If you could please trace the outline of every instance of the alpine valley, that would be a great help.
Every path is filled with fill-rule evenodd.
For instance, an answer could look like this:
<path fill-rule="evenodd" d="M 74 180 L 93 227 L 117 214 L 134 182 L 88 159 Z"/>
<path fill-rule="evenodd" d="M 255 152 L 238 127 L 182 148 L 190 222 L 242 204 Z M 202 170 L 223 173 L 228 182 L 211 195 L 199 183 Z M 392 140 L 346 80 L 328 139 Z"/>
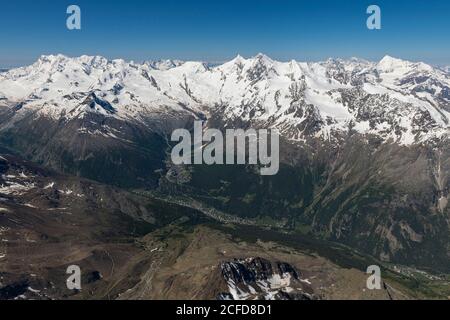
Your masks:
<path fill-rule="evenodd" d="M 30 66 L 0 72 L 0 299 L 370 299 L 449 298 L 450 286 L 450 70 L 386 56 L 379 62 L 333 59 L 322 62 L 279 62 L 262 54 L 246 59 L 240 56 L 216 67 L 201 62 L 153 61 L 138 63 L 87 56 L 72 58 L 61 55 L 42 56 Z M 192 130 L 195 120 L 203 120 L 207 129 L 277 129 L 280 133 L 280 170 L 275 176 L 260 176 L 258 165 L 173 165 L 170 158 L 172 131 L 181 128 Z M 73 264 L 81 266 L 83 290 L 71 291 L 66 288 L 66 267 Z M 383 289 L 368 291 L 366 268 L 372 264 L 382 267 Z"/>

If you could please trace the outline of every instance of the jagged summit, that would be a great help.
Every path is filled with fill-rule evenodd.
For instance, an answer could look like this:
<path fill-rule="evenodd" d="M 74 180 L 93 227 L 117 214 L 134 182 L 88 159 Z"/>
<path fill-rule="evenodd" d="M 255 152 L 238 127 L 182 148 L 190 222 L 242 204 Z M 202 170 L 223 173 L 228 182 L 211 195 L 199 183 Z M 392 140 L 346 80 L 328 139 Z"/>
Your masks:
<path fill-rule="evenodd" d="M 253 59 L 259 60 L 262 61 L 269 63 L 273 63 L 275 61 L 268 56 L 262 53 L 258 53 L 257 55 L 252 58 Z"/>
<path fill-rule="evenodd" d="M 180 60 L 175 60 L 168 59 L 164 60 L 150 61 L 143 62 L 148 65 L 152 68 L 156 70 L 167 70 L 180 66 L 185 62 Z"/>

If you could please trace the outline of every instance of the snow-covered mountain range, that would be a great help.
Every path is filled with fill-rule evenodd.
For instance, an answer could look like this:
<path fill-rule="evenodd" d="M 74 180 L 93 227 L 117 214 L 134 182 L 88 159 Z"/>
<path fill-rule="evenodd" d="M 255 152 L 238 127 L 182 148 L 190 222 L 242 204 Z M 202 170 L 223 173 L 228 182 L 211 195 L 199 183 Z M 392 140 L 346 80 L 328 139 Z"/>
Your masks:
<path fill-rule="evenodd" d="M 24 113 L 32 112 L 39 116 L 68 121 L 93 113 L 122 120 L 144 122 L 149 117 L 167 112 L 178 112 L 208 115 L 219 109 L 225 121 L 239 120 L 266 127 L 276 127 L 290 139 L 302 140 L 309 135 L 328 139 L 336 133 L 352 130 L 362 133 L 373 133 L 386 140 L 391 139 L 401 144 L 412 144 L 447 135 L 450 127 L 450 74 L 446 71 L 426 64 L 406 61 L 387 56 L 377 63 L 358 59 L 343 60 L 331 59 L 324 62 L 279 62 L 261 54 L 248 59 L 240 56 L 214 68 L 200 62 L 165 61 L 137 63 L 86 56 L 71 58 L 61 55 L 42 56 L 32 65 L 0 73 L 0 106 L 14 108 L 17 117 Z"/>

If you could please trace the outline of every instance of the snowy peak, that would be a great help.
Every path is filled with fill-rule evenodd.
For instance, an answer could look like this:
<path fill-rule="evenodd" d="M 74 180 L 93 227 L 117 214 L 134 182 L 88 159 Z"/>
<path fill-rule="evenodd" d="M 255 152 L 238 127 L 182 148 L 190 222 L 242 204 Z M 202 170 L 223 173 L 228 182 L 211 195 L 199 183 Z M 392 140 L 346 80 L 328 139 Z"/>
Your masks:
<path fill-rule="evenodd" d="M 274 60 L 273 60 L 268 56 L 262 53 L 258 53 L 255 57 L 251 58 L 252 59 L 258 61 L 258 63 L 260 63 L 268 65 L 274 64 Z"/>
<path fill-rule="evenodd" d="M 67 57 L 61 54 L 56 54 L 58 55 L 41 55 L 37 61 L 37 63 L 42 65 L 43 64 L 49 63 L 52 64 L 57 63 L 66 59 L 67 59 Z"/>
<path fill-rule="evenodd" d="M 147 61 L 143 64 L 147 64 L 150 68 L 163 71 L 167 70 L 180 66 L 184 63 L 184 61 L 178 60 L 172 60 L 168 59 L 166 60 L 151 61 Z"/>
<path fill-rule="evenodd" d="M 406 67 L 410 64 L 409 62 L 386 55 L 386 56 L 382 58 L 378 64 L 378 69 L 385 71 L 386 70 L 394 70 L 398 68 L 402 68 Z"/>
<path fill-rule="evenodd" d="M 243 63 L 245 62 L 245 58 L 239 54 L 231 61 L 234 63 Z"/>
<path fill-rule="evenodd" d="M 386 55 L 378 64 L 377 69 L 382 72 L 394 72 L 399 73 L 404 72 L 402 73 L 418 71 L 425 72 L 438 72 L 440 71 L 425 63 L 421 62 L 412 62 L 396 58 Z"/>
<path fill-rule="evenodd" d="M 250 59 L 251 63 L 251 67 L 247 71 L 247 76 L 250 81 L 258 81 L 272 77 L 277 75 L 277 73 L 274 64 L 275 64 L 274 60 L 270 59 L 269 57 L 261 53 Z"/>
<path fill-rule="evenodd" d="M 38 60 L 33 66 L 35 66 L 42 71 L 55 72 L 59 71 L 60 72 L 67 68 L 67 69 L 79 67 L 89 67 L 98 68 L 105 67 L 109 62 L 106 58 L 99 56 L 89 56 L 85 55 L 78 57 L 74 58 L 70 58 L 61 54 L 56 55 L 42 55 Z M 121 60 L 115 60 L 117 62 Z"/>

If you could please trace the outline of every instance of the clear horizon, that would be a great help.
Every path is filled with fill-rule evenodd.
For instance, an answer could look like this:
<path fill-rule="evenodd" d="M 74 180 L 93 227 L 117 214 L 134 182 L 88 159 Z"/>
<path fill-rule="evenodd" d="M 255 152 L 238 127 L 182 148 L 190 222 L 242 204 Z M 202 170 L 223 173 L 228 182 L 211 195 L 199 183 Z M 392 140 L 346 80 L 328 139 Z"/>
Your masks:
<path fill-rule="evenodd" d="M 3 46 L 0 55 L 0 68 L 13 68 L 31 64 L 42 55 L 53 54 L 63 54 L 69 56 L 100 55 L 110 59 L 120 58 L 129 61 L 172 59 L 217 63 L 232 60 L 238 53 L 247 58 L 262 52 L 277 61 L 321 61 L 331 58 L 347 59 L 355 57 L 377 62 L 385 55 L 412 61 L 421 61 L 438 66 L 450 66 L 450 43 L 446 40 L 450 29 L 450 2 L 440 1 L 429 2 L 421 0 L 376 1 L 356 0 L 341 1 L 325 0 L 312 1 L 292 0 L 271 1 L 267 0 L 192 1 L 158 0 L 149 1 L 133 0 L 123 3 L 102 0 L 94 1 L 80 0 L 72 2 L 44 0 L 40 1 L 19 0 L 3 4 L 0 31 Z M 366 26 L 367 17 L 366 8 L 375 3 L 381 8 L 382 30 L 369 30 Z M 66 29 L 67 7 L 76 3 L 81 9 L 81 30 L 70 30 Z"/>

